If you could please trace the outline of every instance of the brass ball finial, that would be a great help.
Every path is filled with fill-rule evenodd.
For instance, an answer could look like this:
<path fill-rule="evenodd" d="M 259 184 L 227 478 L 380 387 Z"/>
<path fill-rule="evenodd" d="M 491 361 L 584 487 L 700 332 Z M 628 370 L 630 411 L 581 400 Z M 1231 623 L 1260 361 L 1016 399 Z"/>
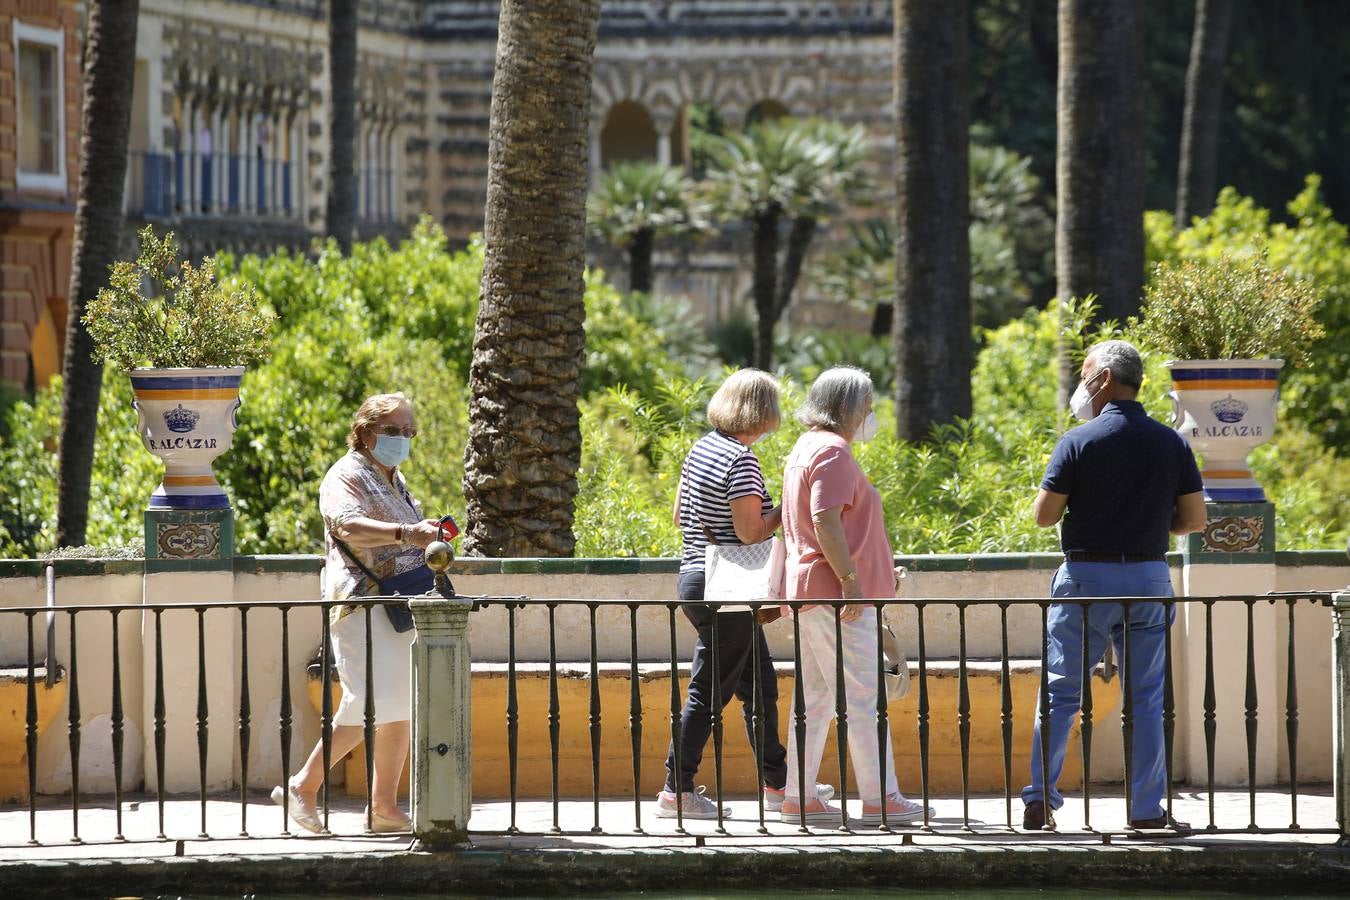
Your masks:
<path fill-rule="evenodd" d="M 454 549 L 447 541 L 437 540 L 429 544 L 425 550 L 425 561 L 428 567 L 439 575 L 446 573 L 454 559 Z"/>

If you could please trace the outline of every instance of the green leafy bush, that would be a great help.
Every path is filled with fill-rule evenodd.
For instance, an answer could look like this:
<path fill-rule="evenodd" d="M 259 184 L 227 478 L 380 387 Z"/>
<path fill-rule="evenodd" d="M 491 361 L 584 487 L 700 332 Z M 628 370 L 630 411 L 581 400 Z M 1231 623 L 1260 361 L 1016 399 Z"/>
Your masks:
<path fill-rule="evenodd" d="M 1313 315 L 1322 298 L 1311 284 L 1290 278 L 1284 271 L 1271 267 L 1262 256 L 1241 258 L 1224 256 L 1216 261 L 1186 259 L 1179 264 L 1159 263 L 1149 280 L 1138 333 L 1146 343 L 1178 360 L 1283 358 L 1297 368 L 1307 364 L 1311 345 L 1324 334 Z"/>
<path fill-rule="evenodd" d="M 140 253 L 136 262 L 120 261 L 113 264 L 109 284 L 89 304 L 83 320 L 93 341 L 95 358 L 125 372 L 140 365 L 160 368 L 249 365 L 264 359 L 274 316 L 261 303 L 255 289 L 247 283 L 237 283 L 228 290 L 216 282 L 214 261 L 206 258 L 199 267 L 189 261 L 179 262 L 177 242 L 171 232 L 158 239 L 149 225 L 139 231 Z M 143 294 L 143 285 L 149 285 L 150 295 Z"/>
<path fill-rule="evenodd" d="M 1147 259 L 1151 267 L 1160 262 L 1178 265 L 1185 260 L 1216 261 L 1225 256 L 1238 259 L 1263 253 L 1270 266 L 1284 271 L 1289 277 L 1312 286 L 1324 299 L 1315 316 L 1327 335 L 1313 347 L 1309 366 L 1281 375 L 1281 417 L 1285 423 L 1301 422 L 1342 458 L 1350 453 L 1350 245 L 1345 224 L 1337 220 L 1321 196 L 1321 178 L 1310 174 L 1303 189 L 1286 207 L 1290 223 L 1272 221 L 1271 212 L 1229 187 L 1220 192 L 1214 211 L 1182 231 L 1176 231 L 1171 213 L 1149 212 L 1145 221 Z"/>

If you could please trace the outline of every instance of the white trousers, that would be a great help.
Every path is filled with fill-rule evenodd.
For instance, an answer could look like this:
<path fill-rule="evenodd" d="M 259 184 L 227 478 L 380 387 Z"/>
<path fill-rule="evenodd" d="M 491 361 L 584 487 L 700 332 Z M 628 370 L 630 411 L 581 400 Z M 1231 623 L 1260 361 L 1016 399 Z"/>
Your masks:
<path fill-rule="evenodd" d="M 877 699 L 877 646 L 875 609 L 868 609 L 855 621 L 841 623 L 845 701 L 848 718 L 848 743 L 851 767 L 858 795 L 866 802 L 878 802 L 880 798 L 898 792 L 891 736 L 886 736 L 887 769 L 885 789 L 881 789 L 876 721 Z M 834 611 L 832 607 L 817 607 L 799 614 L 802 685 L 806 718 L 804 785 L 815 785 L 830 727 L 836 713 L 836 664 Z M 785 796 L 795 802 L 799 797 L 796 719 L 796 693 L 794 689 L 793 713 L 788 722 L 787 778 Z M 814 792 L 807 790 L 808 804 Z"/>
<path fill-rule="evenodd" d="M 416 635 L 415 629 L 400 633 L 394 630 L 383 607 L 375 606 L 370 612 L 375 716 L 374 724 L 409 720 L 411 716 L 411 647 Z M 333 725 L 364 725 L 366 687 L 365 610 L 356 608 L 333 625 L 330 632 L 333 644 L 334 660 L 342 690 L 342 698 L 333 720 Z"/>

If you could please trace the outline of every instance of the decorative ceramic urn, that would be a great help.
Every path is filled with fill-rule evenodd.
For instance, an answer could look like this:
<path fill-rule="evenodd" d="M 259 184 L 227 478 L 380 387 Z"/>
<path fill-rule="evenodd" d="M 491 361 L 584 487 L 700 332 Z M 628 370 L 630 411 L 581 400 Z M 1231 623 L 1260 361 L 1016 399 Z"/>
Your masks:
<path fill-rule="evenodd" d="M 212 462 L 230 448 L 237 425 L 236 412 L 240 405 L 239 388 L 245 367 L 135 369 L 130 373 L 139 420 L 138 430 L 148 451 L 165 462 L 164 478 L 151 497 L 149 508 L 178 510 L 229 509 L 229 500 L 212 472 Z"/>
<path fill-rule="evenodd" d="M 1263 490 L 1253 477 L 1246 458 L 1252 449 L 1267 442 L 1273 435 L 1278 397 L 1278 376 L 1284 361 L 1280 359 L 1256 360 L 1195 360 L 1167 362 L 1173 383 L 1174 427 L 1203 458 L 1202 473 L 1206 500 L 1221 502 L 1264 502 L 1266 498 Z"/>

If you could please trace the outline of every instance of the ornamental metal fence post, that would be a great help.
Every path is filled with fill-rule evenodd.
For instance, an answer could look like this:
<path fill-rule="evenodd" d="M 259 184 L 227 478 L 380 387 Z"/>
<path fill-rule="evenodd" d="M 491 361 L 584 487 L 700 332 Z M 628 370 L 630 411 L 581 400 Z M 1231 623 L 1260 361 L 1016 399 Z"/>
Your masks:
<path fill-rule="evenodd" d="M 471 719 L 470 710 L 471 656 L 467 628 L 472 603 L 468 599 L 431 597 L 409 600 L 418 634 L 412 648 L 413 714 L 411 726 L 412 768 L 412 811 L 413 829 L 419 845 L 428 849 L 467 843 L 471 801 Z"/>
<path fill-rule="evenodd" d="M 1334 650 L 1333 726 L 1334 756 L 1334 788 L 1337 822 L 1340 833 L 1339 846 L 1350 846 L 1350 590 L 1333 594 Z"/>

